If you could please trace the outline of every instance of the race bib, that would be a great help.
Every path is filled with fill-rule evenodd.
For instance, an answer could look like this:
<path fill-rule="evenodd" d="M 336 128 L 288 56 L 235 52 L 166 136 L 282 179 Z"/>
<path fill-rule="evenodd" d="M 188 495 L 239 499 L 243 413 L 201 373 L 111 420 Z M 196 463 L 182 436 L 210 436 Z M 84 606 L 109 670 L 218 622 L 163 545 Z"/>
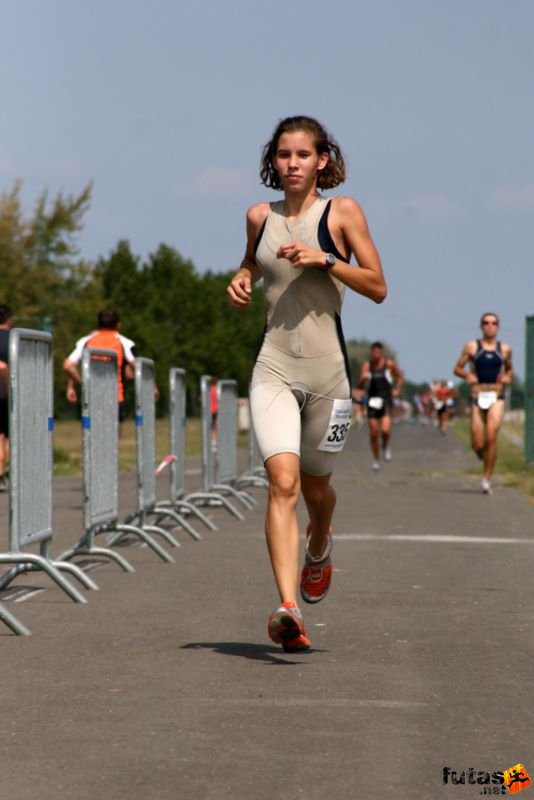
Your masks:
<path fill-rule="evenodd" d="M 352 401 L 350 398 L 345 400 L 336 399 L 333 403 L 331 415 L 326 431 L 317 449 L 320 450 L 335 453 L 341 451 L 346 440 L 350 427 L 350 422 L 352 414 Z"/>
<path fill-rule="evenodd" d="M 498 396 L 496 391 L 483 391 L 478 393 L 477 402 L 478 406 L 483 410 L 487 410 L 497 402 Z"/>
<path fill-rule="evenodd" d="M 384 404 L 384 399 L 381 397 L 370 397 L 368 400 L 368 406 L 373 409 L 377 410 L 381 410 L 383 408 Z"/>

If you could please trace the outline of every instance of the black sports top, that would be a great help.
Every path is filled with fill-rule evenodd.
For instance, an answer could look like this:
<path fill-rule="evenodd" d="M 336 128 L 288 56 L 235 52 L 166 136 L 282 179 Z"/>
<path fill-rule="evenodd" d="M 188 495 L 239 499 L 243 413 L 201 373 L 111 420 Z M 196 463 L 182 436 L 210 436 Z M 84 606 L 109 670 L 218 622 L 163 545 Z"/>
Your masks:
<path fill-rule="evenodd" d="M 499 382 L 499 378 L 501 374 L 504 361 L 502 354 L 501 342 L 497 342 L 496 350 L 488 350 L 483 347 L 481 340 L 477 340 L 477 351 L 473 359 L 478 382 L 482 384 L 494 384 Z"/>

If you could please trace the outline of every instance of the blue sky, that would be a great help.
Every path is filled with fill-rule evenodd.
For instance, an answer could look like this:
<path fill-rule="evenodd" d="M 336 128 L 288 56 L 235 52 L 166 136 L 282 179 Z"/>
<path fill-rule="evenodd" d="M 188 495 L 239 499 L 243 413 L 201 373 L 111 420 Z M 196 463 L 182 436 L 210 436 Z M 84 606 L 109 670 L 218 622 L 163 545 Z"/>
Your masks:
<path fill-rule="evenodd" d="M 534 273 L 531 264 L 534 224 L 534 59 L 532 47 L 534 4 L 531 0 L 346 0 L 260 3 L 253 0 L 180 0 L 91 0 L 17 0 L 0 10 L 0 187 L 9 190 L 17 177 L 24 181 L 23 198 L 29 211 L 41 191 L 76 193 L 90 180 L 94 185 L 92 202 L 80 240 L 81 255 L 90 260 L 109 253 L 122 237 L 130 240 L 134 252 L 144 257 L 165 241 L 200 269 L 226 270 L 237 266 L 243 254 L 245 211 L 254 202 L 277 197 L 259 184 L 258 165 L 261 149 L 279 118 L 301 112 L 321 118 L 338 140 L 348 159 L 349 178 L 342 191 L 361 202 L 383 260 L 390 296 L 380 307 L 353 294 L 346 296 L 343 319 L 346 338 L 381 338 L 396 349 L 400 364 L 414 381 L 449 376 L 464 341 L 477 335 L 480 313 L 494 309 L 502 318 L 502 338 L 513 346 L 516 371 L 524 376 L 524 316 L 534 313 Z"/>

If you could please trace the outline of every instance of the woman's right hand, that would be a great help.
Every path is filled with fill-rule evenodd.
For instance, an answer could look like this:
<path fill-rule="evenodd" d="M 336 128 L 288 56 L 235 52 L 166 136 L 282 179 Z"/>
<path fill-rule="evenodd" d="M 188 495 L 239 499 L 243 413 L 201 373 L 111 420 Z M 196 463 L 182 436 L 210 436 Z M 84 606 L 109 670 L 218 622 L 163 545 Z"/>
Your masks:
<path fill-rule="evenodd" d="M 243 308 L 249 305 L 252 299 L 252 283 L 250 273 L 246 270 L 240 270 L 232 279 L 227 288 L 227 296 L 231 305 L 236 308 Z"/>

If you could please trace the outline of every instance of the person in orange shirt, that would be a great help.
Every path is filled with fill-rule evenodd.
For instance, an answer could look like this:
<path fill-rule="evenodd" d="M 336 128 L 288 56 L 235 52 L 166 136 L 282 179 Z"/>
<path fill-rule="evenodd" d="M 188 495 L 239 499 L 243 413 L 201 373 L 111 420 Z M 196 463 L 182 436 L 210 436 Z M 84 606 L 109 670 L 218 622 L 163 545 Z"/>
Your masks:
<path fill-rule="evenodd" d="M 433 395 L 433 403 L 437 417 L 438 429 L 442 435 L 446 435 L 447 431 L 447 427 L 451 409 L 451 402 L 456 394 L 452 383 L 442 379 L 435 387 Z"/>
<path fill-rule="evenodd" d="M 135 350 L 135 343 L 120 334 L 120 319 L 118 313 L 113 309 L 103 309 L 98 313 L 97 322 L 99 328 L 78 340 L 74 349 L 64 361 L 64 370 L 67 375 L 67 386 L 66 395 L 68 402 L 75 404 L 78 400 L 77 388 L 81 383 L 79 365 L 83 356 L 83 352 L 86 347 L 109 349 L 117 352 L 119 421 L 122 422 L 126 414 L 124 391 L 124 380 L 134 378 Z"/>

